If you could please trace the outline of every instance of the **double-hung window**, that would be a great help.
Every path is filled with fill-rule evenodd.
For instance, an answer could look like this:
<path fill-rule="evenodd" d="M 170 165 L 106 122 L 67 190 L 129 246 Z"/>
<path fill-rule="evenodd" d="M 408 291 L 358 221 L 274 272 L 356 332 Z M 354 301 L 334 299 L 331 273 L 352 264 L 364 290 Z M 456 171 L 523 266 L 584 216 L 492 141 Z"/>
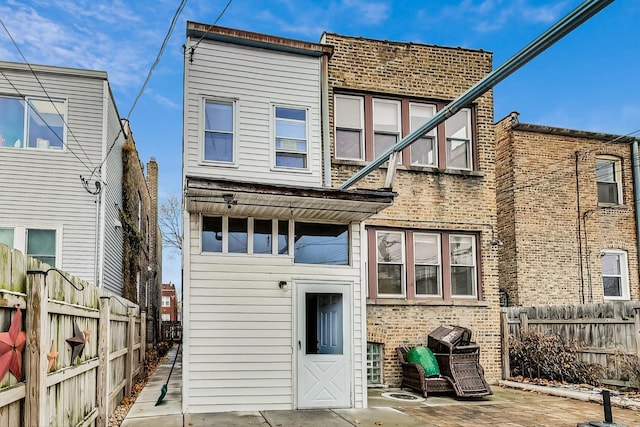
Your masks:
<path fill-rule="evenodd" d="M 622 203 L 622 189 L 621 162 L 619 158 L 608 156 L 600 156 L 596 158 L 596 176 L 598 196 L 598 203 L 604 205 L 617 205 Z"/>
<path fill-rule="evenodd" d="M 308 161 L 307 113 L 307 109 L 292 108 L 275 106 L 275 166 L 278 167 L 296 169 L 307 169 Z"/>
<path fill-rule="evenodd" d="M 335 133 L 335 157 L 339 159 L 364 160 L 364 131 L 363 98 L 358 96 L 336 95 L 334 107 Z"/>
<path fill-rule="evenodd" d="M 410 146 L 410 155 L 411 165 L 422 166 L 436 166 L 438 158 L 437 141 L 437 129 L 434 129 L 422 136 Z M 436 106 L 432 104 L 409 103 L 410 115 L 410 121 L 411 133 L 431 119 L 436 112 Z"/>
<path fill-rule="evenodd" d="M 454 169 L 470 170 L 473 166 L 472 161 L 471 126 L 471 113 L 470 109 L 466 108 L 459 111 L 445 122 L 446 136 L 446 158 L 447 168 Z"/>
<path fill-rule="evenodd" d="M 48 149 L 55 149 L 62 150 L 66 142 L 66 101 L 58 99 L 43 99 L 28 97 L 24 99 L 13 97 L 0 97 L 0 147 Z"/>
<path fill-rule="evenodd" d="M 203 160 L 210 161 L 232 163 L 234 162 L 234 103 L 230 102 L 213 100 L 204 100 L 204 137 Z"/>
<path fill-rule="evenodd" d="M 392 147 L 399 141 L 401 133 L 400 101 L 393 100 L 379 99 L 373 98 L 373 127 L 374 131 L 373 142 L 373 150 L 374 158 L 376 158 Z"/>
<path fill-rule="evenodd" d="M 627 252 L 615 249 L 608 249 L 601 252 L 602 277 L 603 281 L 603 295 L 605 300 L 629 300 L 630 298 L 627 258 Z"/>
<path fill-rule="evenodd" d="M 478 271 L 477 235 L 469 233 L 453 233 L 441 231 L 388 230 L 371 228 L 368 233 L 370 246 L 369 257 L 369 297 L 377 298 L 436 299 L 440 300 L 463 299 L 478 299 L 480 295 Z"/>
<path fill-rule="evenodd" d="M 162 296 L 162 307 L 170 307 L 170 296 Z"/>
<path fill-rule="evenodd" d="M 52 266 L 56 265 L 56 230 L 38 229 L 27 229 L 27 248 L 26 252 L 28 256 L 35 258 Z"/>

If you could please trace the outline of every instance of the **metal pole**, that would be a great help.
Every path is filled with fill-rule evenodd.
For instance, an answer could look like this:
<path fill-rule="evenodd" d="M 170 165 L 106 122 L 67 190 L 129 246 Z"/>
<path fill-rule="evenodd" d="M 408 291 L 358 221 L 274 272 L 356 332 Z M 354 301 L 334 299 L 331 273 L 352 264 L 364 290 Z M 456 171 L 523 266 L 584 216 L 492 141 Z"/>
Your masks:
<path fill-rule="evenodd" d="M 587 0 L 527 45 L 499 67 L 494 70 L 432 117 L 429 121 L 411 133 L 355 174 L 341 185 L 339 189 L 346 189 L 386 162 L 392 153 L 400 151 L 413 143 L 426 133 L 432 130 L 447 119 L 489 90 L 564 36 L 596 14 L 615 0 Z"/>

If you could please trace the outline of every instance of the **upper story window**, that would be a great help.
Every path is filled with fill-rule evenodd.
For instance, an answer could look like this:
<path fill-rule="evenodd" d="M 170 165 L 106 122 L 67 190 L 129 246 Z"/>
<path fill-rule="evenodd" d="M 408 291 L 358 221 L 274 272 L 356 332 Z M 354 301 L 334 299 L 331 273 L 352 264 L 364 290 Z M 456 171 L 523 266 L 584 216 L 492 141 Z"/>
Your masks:
<path fill-rule="evenodd" d="M 307 169 L 308 157 L 307 114 L 307 109 L 288 108 L 275 106 L 275 166 L 279 167 L 297 169 Z"/>
<path fill-rule="evenodd" d="M 472 234 L 456 234 L 445 232 L 424 232 L 408 230 L 383 230 L 369 229 L 370 250 L 369 259 L 369 295 L 373 298 L 434 298 L 447 300 L 454 299 L 477 299 L 479 295 L 478 261 L 476 235 Z"/>
<path fill-rule="evenodd" d="M 232 163 L 234 162 L 234 103 L 230 102 L 213 100 L 204 100 L 204 139 L 203 160 L 210 161 Z"/>
<path fill-rule="evenodd" d="M 602 275 L 603 283 L 603 295 L 605 300 L 630 300 L 629 282 L 627 262 L 627 254 L 624 250 L 608 249 L 601 252 Z"/>
<path fill-rule="evenodd" d="M 170 307 L 170 296 L 162 296 L 162 307 Z"/>
<path fill-rule="evenodd" d="M 0 147 L 48 149 L 63 150 L 66 140 L 66 101 L 53 99 L 52 100 L 27 97 L 26 99 L 11 97 L 0 97 Z"/>
<path fill-rule="evenodd" d="M 622 185 L 621 162 L 619 158 L 611 156 L 598 156 L 596 159 L 596 177 L 598 192 L 598 203 L 602 205 L 617 205 L 622 203 Z"/>
<path fill-rule="evenodd" d="M 420 102 L 407 99 L 393 99 L 381 98 L 368 95 L 363 96 L 336 94 L 334 99 L 335 145 L 335 159 L 372 161 L 400 140 L 424 124 L 447 104 L 440 102 Z M 441 169 L 473 170 L 477 165 L 474 156 L 473 108 L 463 108 L 436 128 L 421 137 L 402 152 L 399 162 L 407 167 L 418 166 L 437 167 Z"/>

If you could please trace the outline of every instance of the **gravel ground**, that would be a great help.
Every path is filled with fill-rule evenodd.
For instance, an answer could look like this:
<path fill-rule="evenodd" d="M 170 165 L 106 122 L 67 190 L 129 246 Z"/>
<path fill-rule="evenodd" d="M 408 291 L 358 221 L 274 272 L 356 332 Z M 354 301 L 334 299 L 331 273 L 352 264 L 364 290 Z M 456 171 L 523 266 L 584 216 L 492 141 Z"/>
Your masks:
<path fill-rule="evenodd" d="M 125 396 L 109 417 L 109 427 L 119 427 L 124 420 L 131 407 L 132 407 L 138 396 L 145 386 L 148 380 L 155 371 L 158 366 L 166 360 L 166 351 L 164 356 L 160 357 L 158 353 L 155 349 L 148 352 L 143 373 L 136 384 L 132 387 L 132 397 Z"/>

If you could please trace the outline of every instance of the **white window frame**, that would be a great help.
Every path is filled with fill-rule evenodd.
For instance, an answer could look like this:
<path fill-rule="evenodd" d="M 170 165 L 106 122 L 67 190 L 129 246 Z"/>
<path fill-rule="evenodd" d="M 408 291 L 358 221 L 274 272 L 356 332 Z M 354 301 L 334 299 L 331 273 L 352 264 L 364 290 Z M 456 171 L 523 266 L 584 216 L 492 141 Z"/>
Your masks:
<path fill-rule="evenodd" d="M 169 296 L 163 295 L 162 298 L 162 307 L 170 307 L 171 305 L 171 297 Z"/>
<path fill-rule="evenodd" d="M 402 138 L 402 113 L 401 115 L 402 106 L 400 100 L 393 100 L 381 98 L 373 98 L 372 103 L 372 113 L 373 129 L 372 148 L 373 152 L 372 154 L 374 159 L 378 157 L 385 152 L 388 148 L 377 154 L 376 143 L 376 134 L 385 135 L 396 135 L 396 142 L 391 146 L 395 146 Z M 379 129 L 379 123 L 376 123 L 376 104 L 385 104 L 394 105 L 396 108 L 396 118 L 397 126 L 396 130 L 383 129 Z M 402 153 L 400 150 L 397 154 L 397 160 L 398 164 L 402 164 Z"/>
<path fill-rule="evenodd" d="M 238 132 L 237 127 L 238 101 L 237 99 L 233 99 L 203 96 L 200 103 L 200 120 L 198 132 L 199 134 L 199 149 L 200 153 L 199 157 L 202 164 L 213 164 L 217 166 L 228 167 L 237 167 L 238 149 Z M 205 135 L 207 131 L 215 131 L 206 129 L 206 107 L 207 103 L 218 104 L 224 104 L 231 105 L 232 109 L 232 161 L 212 160 L 205 158 L 205 146 L 206 140 Z M 225 131 L 219 131 L 222 133 L 230 133 Z"/>
<path fill-rule="evenodd" d="M 346 160 L 365 161 L 365 140 L 364 133 L 365 135 L 364 112 L 364 98 L 361 96 L 353 96 L 338 94 L 334 95 L 334 157 L 337 159 Z M 360 139 L 359 143 L 360 145 L 360 157 L 342 157 L 338 155 L 338 145 L 337 134 L 339 130 L 354 131 L 359 131 Z M 337 114 L 337 105 L 339 99 L 357 100 L 359 103 L 359 113 L 360 123 L 358 128 L 343 126 L 339 125 L 339 114 Z"/>
<path fill-rule="evenodd" d="M 615 156 L 607 155 L 597 155 L 596 158 L 596 184 L 601 182 L 610 184 L 615 183 L 616 184 L 618 201 L 617 203 L 605 202 L 601 202 L 598 196 L 598 206 L 615 206 L 623 204 L 622 172 L 622 163 L 620 158 Z M 602 161 L 607 162 L 613 164 L 614 172 L 614 181 L 598 181 L 598 174 L 597 165 L 598 161 Z"/>
<path fill-rule="evenodd" d="M 406 254 L 406 232 L 397 230 L 376 230 L 375 235 L 375 249 L 376 289 L 378 290 L 377 295 L 381 298 L 405 298 L 407 293 L 406 286 L 407 265 Z M 401 239 L 401 266 L 400 283 L 401 293 L 397 294 L 387 294 L 379 292 L 379 274 L 378 265 L 383 264 L 398 265 L 394 262 L 380 262 L 378 258 L 379 253 L 378 242 L 378 235 L 383 233 L 386 234 L 399 234 Z"/>
<path fill-rule="evenodd" d="M 161 321 L 165 322 L 170 321 L 171 315 L 170 313 L 162 313 L 161 316 Z"/>
<path fill-rule="evenodd" d="M 285 219 L 271 219 L 248 217 L 231 217 L 236 219 L 247 220 L 247 252 L 239 253 L 229 253 L 228 249 L 229 235 L 229 216 L 211 215 L 201 215 L 199 217 L 199 226 L 200 254 L 209 255 L 219 255 L 223 254 L 231 256 L 241 256 L 246 255 L 270 257 L 271 256 L 288 257 L 293 258 L 291 246 L 292 232 L 292 221 Z M 203 251 L 203 239 L 204 217 L 214 217 L 221 218 L 222 226 L 222 246 L 221 251 L 217 252 Z M 271 253 L 254 254 L 254 223 L 255 219 L 271 221 L 272 227 L 272 244 Z M 278 227 L 281 220 L 287 222 L 288 228 L 288 238 L 287 245 L 289 254 L 278 254 L 278 241 L 279 231 Z"/>
<path fill-rule="evenodd" d="M 601 251 L 601 257 L 607 255 L 614 255 L 619 257 L 620 265 L 620 278 L 621 296 L 604 296 L 604 274 L 602 274 L 603 282 L 603 301 L 620 300 L 630 300 L 629 274 L 628 271 L 628 257 L 626 251 L 618 249 L 605 249 Z M 609 277 L 616 277 L 614 276 L 606 276 Z"/>
<path fill-rule="evenodd" d="M 15 140 L 14 144 L 5 146 L 0 140 L 0 148 L 36 150 L 50 150 L 58 152 L 64 152 L 67 148 L 67 137 L 68 103 L 66 98 L 50 98 L 34 97 L 28 96 L 23 98 L 18 96 L 2 95 L 0 98 L 17 100 L 21 102 L 23 110 L 23 122 L 21 123 L 22 133 L 22 139 Z M 62 115 L 62 131 L 61 148 L 51 144 L 49 140 L 42 140 L 42 145 L 39 140 L 37 145 L 33 147 L 29 146 L 30 133 L 29 120 L 32 114 L 37 118 L 40 119 L 39 115 L 34 112 L 32 101 L 38 101 L 50 103 L 54 106 L 54 113 Z M 62 109 L 56 103 L 62 103 Z M 59 141 L 56 138 L 56 143 Z"/>
<path fill-rule="evenodd" d="M 450 282 L 451 299 L 477 299 L 478 295 L 478 278 L 477 245 L 477 240 L 475 235 L 467 234 L 457 234 L 453 233 L 449 235 L 449 263 L 450 269 L 449 273 L 451 276 L 449 280 Z M 461 294 L 453 294 L 453 286 L 452 282 L 453 268 L 457 266 L 466 267 L 473 267 L 472 282 L 472 288 L 473 292 L 471 295 Z M 462 237 L 471 239 L 472 245 L 472 265 L 458 264 L 454 264 L 451 254 L 451 247 L 452 249 L 451 241 L 453 237 Z"/>
<path fill-rule="evenodd" d="M 437 266 L 438 294 L 419 294 L 417 291 L 417 284 L 415 291 L 415 298 L 432 298 L 436 297 L 441 298 L 443 297 L 443 280 L 442 273 L 443 275 L 442 254 L 442 245 L 441 234 L 435 233 L 431 233 L 413 232 L 413 258 L 414 278 L 414 282 L 417 281 L 416 266 Z M 416 260 L 417 249 L 416 246 L 419 236 L 432 236 L 436 237 L 437 253 L 437 264 L 418 264 Z"/>
<path fill-rule="evenodd" d="M 271 104 L 271 119 L 272 129 L 271 133 L 272 147 L 271 153 L 272 157 L 272 168 L 279 171 L 298 172 L 309 172 L 311 169 L 310 142 L 310 108 L 303 106 L 299 106 L 280 104 Z M 304 152 L 296 149 L 277 148 L 277 122 L 281 120 L 284 122 L 299 123 L 299 120 L 289 119 L 279 119 L 276 114 L 276 108 L 280 108 L 305 111 L 305 144 L 306 148 Z M 305 160 L 305 167 L 300 168 L 289 166 L 280 166 L 276 165 L 278 153 L 285 153 L 303 155 Z"/>
<path fill-rule="evenodd" d="M 63 269 L 62 253 L 63 245 L 63 225 L 52 225 L 49 223 L 28 222 L 27 224 L 13 225 L 6 223 L 0 223 L 0 228 L 7 229 L 13 229 L 14 233 L 13 244 L 13 249 L 18 250 L 26 255 L 27 253 L 27 233 L 29 229 L 50 230 L 55 232 L 56 245 L 55 246 L 55 263 L 54 268 Z"/>
<path fill-rule="evenodd" d="M 448 119 L 445 122 L 445 143 L 446 165 L 446 169 L 465 170 L 473 170 L 473 161 L 474 157 L 473 152 L 473 139 L 472 116 L 472 110 L 469 108 L 461 108 L 456 114 L 456 115 L 466 111 L 466 126 L 468 138 L 462 139 L 456 137 L 454 141 L 464 141 L 468 145 L 467 156 L 467 161 L 468 167 L 457 167 L 451 165 L 450 152 L 450 144 L 454 139 L 449 137 L 446 130 Z"/>
<path fill-rule="evenodd" d="M 438 167 L 438 160 L 439 148 L 437 128 L 436 127 L 424 136 L 415 141 L 409 148 L 412 150 L 415 145 L 420 143 L 422 139 L 429 138 L 432 140 L 433 150 L 433 163 L 421 163 L 417 161 L 414 161 L 413 152 L 410 150 L 410 160 L 411 166 Z M 409 119 L 410 131 L 412 132 L 418 128 L 419 126 L 414 128 L 411 118 L 414 116 L 414 107 L 427 107 L 431 109 L 432 113 L 420 126 L 422 126 L 434 116 L 437 112 L 437 105 L 433 104 L 425 103 L 409 102 Z"/>

